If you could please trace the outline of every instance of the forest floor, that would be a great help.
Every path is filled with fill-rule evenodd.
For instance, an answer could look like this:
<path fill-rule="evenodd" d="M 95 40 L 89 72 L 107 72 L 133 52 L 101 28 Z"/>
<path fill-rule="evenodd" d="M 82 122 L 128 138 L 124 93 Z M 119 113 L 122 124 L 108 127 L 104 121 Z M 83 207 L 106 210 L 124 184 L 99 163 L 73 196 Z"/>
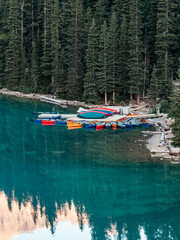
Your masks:
<path fill-rule="evenodd" d="M 172 163 L 180 163 L 180 148 L 173 148 L 171 145 L 171 140 L 173 136 L 171 130 L 170 126 L 172 122 L 172 119 L 168 119 L 168 118 L 167 114 L 162 114 L 164 115 L 160 118 L 149 119 L 149 123 L 155 126 L 157 130 L 156 131 L 156 132 L 151 131 L 149 132 L 146 131 L 146 135 L 148 133 L 153 136 L 152 137 L 148 139 L 147 147 L 150 151 L 152 157 L 156 157 L 161 159 L 161 160 L 165 159 L 169 159 Z M 34 99 L 43 101 L 47 100 L 43 99 L 41 94 L 30 93 L 32 94 L 25 94 L 20 92 L 14 91 L 10 91 L 5 88 L 1 89 L 0 90 L 0 94 L 11 96 L 15 96 L 16 97 Z M 74 106 L 79 106 L 89 108 L 97 107 L 101 107 L 105 105 L 97 105 L 87 104 L 84 102 L 75 101 L 63 100 L 60 99 L 58 100 L 52 95 L 42 95 L 44 96 L 48 98 L 56 99 L 57 102 L 53 103 L 65 106 L 69 105 Z M 129 107 L 131 107 L 131 113 L 134 114 L 149 114 L 151 108 L 150 104 L 143 102 L 142 101 L 140 105 L 133 104 L 129 104 Z"/>

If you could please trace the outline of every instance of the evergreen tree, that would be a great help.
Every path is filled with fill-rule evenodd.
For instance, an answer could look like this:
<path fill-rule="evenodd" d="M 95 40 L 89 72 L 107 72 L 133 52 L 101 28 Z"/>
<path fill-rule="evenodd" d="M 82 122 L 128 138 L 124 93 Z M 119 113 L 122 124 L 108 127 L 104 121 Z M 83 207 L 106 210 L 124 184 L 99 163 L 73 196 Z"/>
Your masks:
<path fill-rule="evenodd" d="M 32 63 L 31 70 L 32 85 L 32 89 L 35 93 L 38 89 L 37 90 L 38 86 L 38 81 L 40 76 L 39 65 L 39 59 L 37 47 L 36 39 L 33 40 L 33 44 L 32 48 L 33 48 L 32 52 L 31 65 Z"/>
<path fill-rule="evenodd" d="M 143 85 L 143 53 L 142 32 L 142 22 L 140 8 L 140 4 L 139 0 L 131 0 L 130 18 L 129 29 L 129 67 L 130 87 L 130 93 L 131 101 L 134 94 L 137 98 L 137 102 L 139 105 L 139 100 Z"/>
<path fill-rule="evenodd" d="M 110 2 L 107 0 L 97 0 L 94 6 L 95 8 L 95 18 L 97 22 L 97 26 L 99 30 L 106 19 L 106 21 L 107 21 L 109 14 L 108 3 Z"/>
<path fill-rule="evenodd" d="M 0 0 L 0 87 L 6 86 L 5 85 L 5 50 L 7 46 L 8 38 L 8 31 L 7 26 L 9 7 L 8 1 L 4 0 Z"/>
<path fill-rule="evenodd" d="M 121 18 L 122 13 L 123 15 L 122 10 L 122 8 L 123 4 L 121 0 L 114 0 L 112 10 L 115 11 L 117 19 L 117 23 L 119 26 L 122 19 Z"/>
<path fill-rule="evenodd" d="M 43 41 L 43 55 L 41 59 L 41 63 L 42 79 L 42 91 L 49 91 L 52 81 L 52 65 L 51 40 L 51 0 L 44 0 L 44 6 L 43 4 L 44 10 L 44 25 L 42 37 Z"/>
<path fill-rule="evenodd" d="M 110 24 L 108 36 L 108 81 L 110 85 L 111 89 L 112 92 L 113 90 L 113 104 L 115 104 L 115 99 L 117 83 L 118 71 L 117 67 L 118 57 L 117 53 L 118 51 L 118 35 L 117 28 L 118 30 L 117 23 L 116 13 L 113 10 L 112 15 L 110 20 Z"/>
<path fill-rule="evenodd" d="M 60 27 L 59 20 L 60 22 L 59 13 L 60 12 L 59 5 L 59 0 L 54 0 L 52 1 L 51 20 L 51 41 L 52 47 L 51 51 L 52 57 L 52 83 L 54 90 L 54 91 L 60 98 L 65 97 L 64 80 L 65 76 L 64 75 L 65 71 L 64 70 L 65 66 L 64 65 L 64 60 L 63 49 L 61 48 L 60 39 L 60 32 L 59 25 Z"/>
<path fill-rule="evenodd" d="M 156 65 L 156 70 L 157 76 L 159 80 L 158 81 L 159 97 L 162 98 L 166 99 L 170 95 L 172 86 L 173 74 L 173 59 L 172 52 L 175 47 L 176 49 L 177 40 L 174 33 L 174 12 L 173 10 L 175 6 L 174 4 L 174 0 L 161 0 L 159 1 L 158 2 L 158 9 L 157 20 L 156 33 L 155 52 L 157 60 Z"/>
<path fill-rule="evenodd" d="M 84 51 L 82 52 L 85 52 L 88 46 L 88 39 L 87 41 L 89 32 L 92 22 L 93 16 L 92 10 L 89 6 L 86 10 L 84 20 L 83 35 L 83 39 Z"/>
<path fill-rule="evenodd" d="M 20 14 L 21 30 L 21 83 L 20 81 L 21 89 L 24 90 L 25 90 L 26 86 L 26 80 L 27 82 L 26 75 L 26 58 L 25 54 L 24 37 L 24 8 L 25 0 L 20 0 Z"/>
<path fill-rule="evenodd" d="M 156 62 L 155 50 L 156 34 L 157 16 L 157 5 L 158 1 L 154 0 L 150 0 L 150 7 L 148 15 L 148 47 L 149 55 L 150 67 L 151 73 L 153 67 Z"/>
<path fill-rule="evenodd" d="M 159 87 L 158 84 L 158 78 L 157 73 L 156 66 L 154 65 L 151 78 L 151 85 L 149 89 L 149 97 L 155 100 L 157 100 L 158 96 L 159 89 L 157 88 Z"/>
<path fill-rule="evenodd" d="M 97 45 L 98 45 L 97 40 L 97 31 L 94 18 L 93 18 L 91 26 L 89 31 L 88 38 L 88 47 L 86 51 L 86 72 L 84 84 L 84 99 L 88 102 L 94 103 L 98 103 L 98 98 L 97 79 L 97 63 L 98 57 L 97 52 L 98 54 Z"/>
<path fill-rule="evenodd" d="M 31 53 L 27 55 L 27 61 L 31 63 L 31 68 L 30 72 L 31 78 L 29 82 L 29 87 L 32 91 L 36 92 L 38 91 L 38 87 L 40 84 L 40 78 L 41 74 L 40 67 L 40 57 L 41 47 L 39 43 L 40 43 L 40 33 L 39 26 L 38 22 L 40 18 L 39 13 L 40 9 L 38 4 L 40 4 L 41 3 L 36 0 L 31 0 L 31 2 L 29 6 L 26 2 L 25 6 L 25 10 L 27 7 L 26 13 L 27 17 L 29 20 L 26 25 L 27 33 L 26 31 L 25 37 L 29 40 L 27 44 L 25 41 L 25 46 L 26 50 L 28 48 L 32 49 Z M 30 8 L 31 11 L 29 11 Z"/>
<path fill-rule="evenodd" d="M 69 56 L 69 52 L 71 51 L 70 47 L 72 39 L 72 34 L 71 30 L 72 26 L 72 19 L 74 19 L 73 2 L 70 0 L 66 0 L 62 2 L 62 5 L 60 9 L 60 36 L 61 50 L 62 62 L 61 66 L 62 78 L 58 79 L 60 80 L 58 84 L 59 86 L 58 88 L 61 94 L 62 94 L 66 97 L 67 97 L 68 87 L 68 74 Z"/>
<path fill-rule="evenodd" d="M 122 16 L 126 16 L 127 25 L 128 23 L 129 25 L 130 17 L 130 13 L 131 5 L 131 1 L 127 0 L 124 0 L 120 3 L 122 4 L 121 13 Z"/>
<path fill-rule="evenodd" d="M 56 82 L 59 76 L 59 59 L 60 49 L 59 32 L 59 0 L 52 0 L 51 19 L 51 45 L 52 63 L 52 83 L 54 86 L 55 80 Z"/>
<path fill-rule="evenodd" d="M 108 36 L 107 38 L 108 34 L 107 24 L 105 20 L 103 25 L 102 25 L 100 37 L 99 51 L 98 68 L 98 89 L 100 93 L 100 94 L 104 94 L 105 102 L 106 105 L 107 103 L 107 94 L 110 88 L 110 86 L 108 80 Z"/>
<path fill-rule="evenodd" d="M 50 92 L 56 93 L 63 98 L 81 99 L 83 95 L 87 101 L 96 101 L 105 95 L 107 104 L 107 98 L 113 96 L 113 101 L 127 98 L 129 93 L 139 101 L 139 97 L 148 91 L 150 97 L 167 99 L 171 93 L 172 81 L 177 76 L 178 60 L 180 54 L 178 43 L 180 36 L 179 26 L 180 22 L 179 12 L 180 4 L 178 0 L 122 0 L 43 0 L 0 0 L 0 86 L 23 91 Z M 90 73 L 91 63 L 92 43 L 96 44 L 95 50 L 99 60 L 93 73 L 94 79 Z M 95 18 L 96 40 L 93 40 L 93 31 L 89 32 L 93 17 Z M 109 24 L 103 39 L 102 27 L 105 21 Z M 95 79 L 98 86 L 91 96 L 91 89 L 94 85 Z M 93 78 L 92 83 L 89 78 Z"/>
<path fill-rule="evenodd" d="M 88 36 L 89 33 L 89 30 L 91 26 L 93 17 L 92 9 L 89 7 L 86 9 L 85 15 L 85 19 L 84 28 L 85 34 L 86 32 Z"/>
<path fill-rule="evenodd" d="M 18 3 L 18 0 L 10 0 L 9 17 L 8 19 L 9 37 L 8 45 L 6 49 L 6 71 L 7 87 L 15 90 L 20 86 L 22 73 L 21 72 L 21 56 L 22 58 L 21 51 L 21 24 L 19 16 L 20 16 L 20 7 Z"/>
<path fill-rule="evenodd" d="M 169 115 L 174 118 L 175 122 L 172 125 L 172 131 L 174 135 L 173 141 L 173 145 L 177 147 L 180 147 L 180 116 L 179 112 L 180 106 L 180 86 L 176 86 L 176 88 L 171 99 L 171 108 L 170 113 Z M 177 80 L 180 85 L 180 57 L 179 59 L 179 66 L 177 76 L 178 74 Z"/>
<path fill-rule="evenodd" d="M 128 40 L 128 31 L 126 17 L 124 14 L 122 17 L 122 21 L 120 27 L 119 45 L 118 52 L 118 69 L 117 86 L 117 90 L 120 96 L 122 97 L 122 96 L 126 98 L 128 96 L 129 90 L 129 76 L 128 61 L 129 57 Z"/>
<path fill-rule="evenodd" d="M 170 115 L 174 118 L 175 122 L 172 125 L 172 132 L 174 135 L 173 141 L 173 145 L 177 147 L 180 147 L 180 117 L 179 113 L 180 105 L 180 88 L 178 88 L 174 93 L 172 99 L 171 107 L 171 111 Z"/>
<path fill-rule="evenodd" d="M 69 99 L 73 99 L 80 100 L 83 92 L 83 64 L 82 57 L 83 41 L 82 37 L 83 31 L 84 14 L 83 5 L 83 1 L 81 0 L 75 0 L 72 10 L 73 12 L 71 23 L 68 30 L 68 83 L 68 91 L 67 96 Z"/>

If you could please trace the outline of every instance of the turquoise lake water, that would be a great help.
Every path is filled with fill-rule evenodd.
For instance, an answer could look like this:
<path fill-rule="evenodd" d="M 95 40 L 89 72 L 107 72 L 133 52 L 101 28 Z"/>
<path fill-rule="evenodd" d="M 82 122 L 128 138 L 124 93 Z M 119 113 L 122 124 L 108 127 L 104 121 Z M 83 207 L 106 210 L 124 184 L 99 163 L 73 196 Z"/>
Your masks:
<path fill-rule="evenodd" d="M 35 101 L 24 100 L 15 98 L 9 98 L 0 96 L 0 105 L 1 124 L 0 131 L 0 240 L 32 240 L 47 239 L 60 240 L 85 240 L 90 239 L 95 240 L 116 239 L 130 240 L 145 239 L 180 239 L 180 165 L 151 158 L 145 146 L 144 139 L 140 129 L 114 131 L 110 129 L 99 131 L 82 129 L 70 130 L 61 126 L 47 126 L 35 125 L 29 120 L 33 111 L 59 111 L 65 113 L 76 113 L 76 108 L 65 109 L 60 107 Z"/>

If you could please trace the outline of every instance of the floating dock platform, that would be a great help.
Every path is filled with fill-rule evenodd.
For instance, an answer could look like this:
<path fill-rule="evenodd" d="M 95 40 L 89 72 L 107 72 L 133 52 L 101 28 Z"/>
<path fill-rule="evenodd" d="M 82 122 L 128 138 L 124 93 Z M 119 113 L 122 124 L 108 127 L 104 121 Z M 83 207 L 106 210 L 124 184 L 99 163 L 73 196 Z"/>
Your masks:
<path fill-rule="evenodd" d="M 164 115 L 148 114 L 139 115 L 131 116 L 115 114 L 112 116 L 106 117 L 108 118 L 100 119 L 89 119 L 81 118 L 77 117 L 77 114 L 62 114 L 61 117 L 63 119 L 67 119 L 67 121 L 74 121 L 76 122 L 81 121 L 94 122 L 92 121 L 107 122 L 116 122 L 120 120 L 122 118 L 126 117 L 133 118 L 137 118 L 142 119 L 142 118 L 146 119 L 153 118 L 159 118 L 163 116 Z"/>

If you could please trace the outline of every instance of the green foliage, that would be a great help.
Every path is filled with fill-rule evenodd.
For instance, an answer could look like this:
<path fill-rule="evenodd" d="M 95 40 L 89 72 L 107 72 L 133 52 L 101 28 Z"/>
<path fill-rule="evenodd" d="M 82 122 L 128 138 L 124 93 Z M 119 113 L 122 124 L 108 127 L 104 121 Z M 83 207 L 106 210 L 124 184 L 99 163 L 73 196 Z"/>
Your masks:
<path fill-rule="evenodd" d="M 5 68 L 7 84 L 8 87 L 13 90 L 17 90 L 19 85 L 20 85 L 21 79 L 21 63 L 22 65 L 21 58 L 21 28 L 21 24 L 18 16 L 20 15 L 20 10 L 18 6 L 18 0 L 10 0 L 9 14 L 8 21 L 9 38 L 8 45 L 6 49 L 6 68 Z"/>
<path fill-rule="evenodd" d="M 44 3 L 43 8 L 44 6 L 44 19 L 42 36 L 43 48 L 43 54 L 41 60 L 41 66 L 42 78 L 43 82 L 42 82 L 44 86 L 48 86 L 48 88 L 49 88 L 52 81 L 52 52 L 51 33 L 51 23 L 52 25 L 51 16 L 51 0 L 45 0 Z"/>
<path fill-rule="evenodd" d="M 160 112 L 163 113 L 169 113 L 170 109 L 170 99 L 163 99 L 159 102 L 160 104 Z"/>
<path fill-rule="evenodd" d="M 74 99 L 74 98 L 79 100 L 82 98 L 83 88 L 83 83 L 82 79 L 83 75 L 83 63 L 82 58 L 83 58 L 82 54 L 83 44 L 82 38 L 83 36 L 84 14 L 83 1 L 81 0 L 75 0 L 74 4 L 71 6 L 72 16 L 70 24 L 68 31 L 68 47 L 67 51 L 68 55 L 67 59 L 68 69 L 68 90 L 67 95 L 68 99 Z"/>
<path fill-rule="evenodd" d="M 87 69 L 84 82 L 84 98 L 87 102 L 96 103 L 97 103 L 99 99 L 98 98 L 97 78 L 97 62 L 98 58 L 97 43 L 97 31 L 94 18 L 93 18 L 91 26 L 89 31 L 88 38 L 88 47 L 86 51 L 86 67 Z"/>
<path fill-rule="evenodd" d="M 102 25 L 100 37 L 99 50 L 98 67 L 98 89 L 101 95 L 105 94 L 105 99 L 107 94 L 107 93 L 110 89 L 109 90 L 108 67 L 108 30 L 106 21 L 104 21 L 103 25 Z M 106 98 L 105 100 L 105 105 L 106 103 Z"/>
<path fill-rule="evenodd" d="M 158 92 L 159 94 L 158 88 L 159 90 L 158 82 L 158 78 L 156 66 L 154 64 L 151 80 L 151 84 L 149 90 L 149 97 L 156 100 L 157 99 L 159 95 Z"/>
<path fill-rule="evenodd" d="M 158 78 L 158 94 L 160 98 L 162 98 L 167 99 L 169 96 L 171 92 L 172 86 L 173 72 L 172 67 L 173 69 L 173 59 L 172 52 L 175 47 L 176 49 L 177 41 L 174 31 L 175 30 L 174 21 L 174 13 L 173 8 L 174 10 L 175 5 L 173 0 L 159 0 L 157 6 L 157 17 L 156 32 L 155 53 L 157 61 L 156 62 L 156 74 Z"/>
<path fill-rule="evenodd" d="M 130 85 L 130 89 L 129 91 L 131 95 L 139 96 L 142 91 L 143 81 L 143 52 L 142 31 L 142 21 L 140 7 L 140 1 L 138 0 L 131 0 L 130 17 L 128 40 L 129 46 L 129 69 Z"/>
<path fill-rule="evenodd" d="M 118 49 L 118 53 L 117 71 L 118 71 L 117 76 L 117 92 L 118 92 L 120 96 L 128 97 L 129 91 L 129 76 L 128 61 L 129 57 L 128 44 L 128 27 L 126 17 L 127 16 L 123 15 L 122 20 L 120 27 L 119 45 Z"/>
<path fill-rule="evenodd" d="M 95 1 L 73 0 L 0 0 L 0 86 L 25 92 L 47 92 L 56 94 L 60 97 L 77 100 L 84 99 L 89 102 L 101 102 L 105 99 L 116 101 L 127 100 L 130 94 L 138 98 L 148 92 L 150 97 L 168 99 L 172 90 L 172 81 L 177 75 L 179 52 L 178 42 L 180 38 L 180 32 L 179 3 L 174 0 L 122 0 L 99 0 Z M 93 17 L 96 24 L 92 29 Z M 93 57 L 93 48 L 95 52 Z"/>
<path fill-rule="evenodd" d="M 172 125 L 172 131 L 174 135 L 173 141 L 173 145 L 179 147 L 180 147 L 180 88 L 178 88 L 174 93 L 171 100 L 171 107 L 169 115 L 170 117 L 174 118 L 175 122 Z"/>
<path fill-rule="evenodd" d="M 113 103 L 115 103 L 115 96 L 117 91 L 116 89 L 118 82 L 118 42 L 117 19 L 115 11 L 113 11 L 112 14 L 110 21 L 110 23 L 108 35 L 108 77 L 109 91 L 110 89 L 113 93 Z"/>

